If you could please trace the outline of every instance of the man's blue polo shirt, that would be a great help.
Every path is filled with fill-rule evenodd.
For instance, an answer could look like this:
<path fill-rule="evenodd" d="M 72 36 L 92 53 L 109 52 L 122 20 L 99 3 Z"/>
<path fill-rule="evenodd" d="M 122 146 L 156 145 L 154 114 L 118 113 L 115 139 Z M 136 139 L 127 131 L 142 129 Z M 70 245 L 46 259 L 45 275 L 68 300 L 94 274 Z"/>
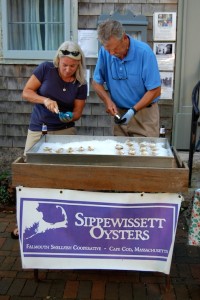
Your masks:
<path fill-rule="evenodd" d="M 129 36 L 130 40 L 130 45 L 127 56 L 122 60 L 112 55 L 111 56 L 107 50 L 102 46 L 99 52 L 97 63 L 95 69 L 93 78 L 97 83 L 102 84 L 106 83 L 109 92 L 112 100 L 120 108 L 129 108 L 135 105 L 143 96 L 147 91 L 155 88 L 161 85 L 160 75 L 157 62 L 155 55 L 150 47 L 146 43 L 136 40 Z M 153 102 L 158 101 L 159 97 L 153 100 Z"/>

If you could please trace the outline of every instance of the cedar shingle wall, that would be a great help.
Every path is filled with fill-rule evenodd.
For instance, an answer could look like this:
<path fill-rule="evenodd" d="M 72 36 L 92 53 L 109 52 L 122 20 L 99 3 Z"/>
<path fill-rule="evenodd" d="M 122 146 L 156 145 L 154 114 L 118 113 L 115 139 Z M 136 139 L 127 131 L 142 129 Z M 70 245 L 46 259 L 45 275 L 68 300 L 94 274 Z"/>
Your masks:
<path fill-rule="evenodd" d="M 32 104 L 22 100 L 21 93 L 25 83 L 35 67 L 34 65 L 23 65 L 1 64 L 0 67 L 0 151 L 6 153 L 13 152 L 13 149 L 19 149 L 23 151 L 30 115 L 32 108 Z M 96 29 L 97 20 L 100 14 L 107 14 L 112 13 L 117 10 L 122 11 L 127 9 L 131 10 L 133 14 L 138 15 L 142 14 L 146 16 L 148 21 L 148 33 L 147 37 L 149 45 L 152 46 L 152 27 L 153 13 L 158 11 L 167 12 L 176 12 L 178 0 L 148 0 L 118 1 L 119 0 L 102 1 L 94 0 L 92 1 L 83 0 L 79 1 L 78 11 L 79 15 L 78 20 L 78 29 Z M 111 118 L 105 112 L 104 106 L 93 91 L 91 91 L 82 117 L 76 124 L 78 129 L 78 134 L 85 135 L 111 135 Z M 167 134 L 170 139 L 172 125 L 173 107 L 173 101 L 160 101 L 161 123 L 165 125 L 167 129 Z M 87 67 L 90 68 L 92 74 L 94 67 L 94 61 L 87 60 Z"/>

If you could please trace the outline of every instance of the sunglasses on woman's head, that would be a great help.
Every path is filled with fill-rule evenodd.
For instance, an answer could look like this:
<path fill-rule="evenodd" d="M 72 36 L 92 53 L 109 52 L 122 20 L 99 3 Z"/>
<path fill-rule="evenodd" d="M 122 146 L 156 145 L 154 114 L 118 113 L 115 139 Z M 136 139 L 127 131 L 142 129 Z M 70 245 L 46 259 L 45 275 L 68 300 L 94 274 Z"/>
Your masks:
<path fill-rule="evenodd" d="M 73 51 L 63 50 L 59 50 L 61 51 L 63 55 L 70 55 L 70 54 L 75 57 L 76 57 L 81 53 L 78 51 Z"/>

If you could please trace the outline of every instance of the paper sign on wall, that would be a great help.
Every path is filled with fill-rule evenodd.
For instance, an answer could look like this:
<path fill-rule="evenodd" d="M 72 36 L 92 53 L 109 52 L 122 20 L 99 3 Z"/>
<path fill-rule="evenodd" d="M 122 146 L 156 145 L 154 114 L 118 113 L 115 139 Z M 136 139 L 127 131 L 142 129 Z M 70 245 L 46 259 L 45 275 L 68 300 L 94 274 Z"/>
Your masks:
<path fill-rule="evenodd" d="M 97 31 L 95 30 L 78 30 L 78 43 L 83 51 L 85 55 L 85 57 L 97 58 L 98 56 L 98 48 Z"/>

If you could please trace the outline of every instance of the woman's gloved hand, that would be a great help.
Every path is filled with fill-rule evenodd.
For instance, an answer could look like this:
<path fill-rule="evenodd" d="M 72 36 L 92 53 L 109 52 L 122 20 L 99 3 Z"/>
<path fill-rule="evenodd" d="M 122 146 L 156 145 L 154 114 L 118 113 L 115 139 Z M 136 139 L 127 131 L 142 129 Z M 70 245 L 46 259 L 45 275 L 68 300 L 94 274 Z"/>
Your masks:
<path fill-rule="evenodd" d="M 73 113 L 71 112 L 59 112 L 59 118 L 62 122 L 66 123 L 72 121 L 73 117 Z"/>

